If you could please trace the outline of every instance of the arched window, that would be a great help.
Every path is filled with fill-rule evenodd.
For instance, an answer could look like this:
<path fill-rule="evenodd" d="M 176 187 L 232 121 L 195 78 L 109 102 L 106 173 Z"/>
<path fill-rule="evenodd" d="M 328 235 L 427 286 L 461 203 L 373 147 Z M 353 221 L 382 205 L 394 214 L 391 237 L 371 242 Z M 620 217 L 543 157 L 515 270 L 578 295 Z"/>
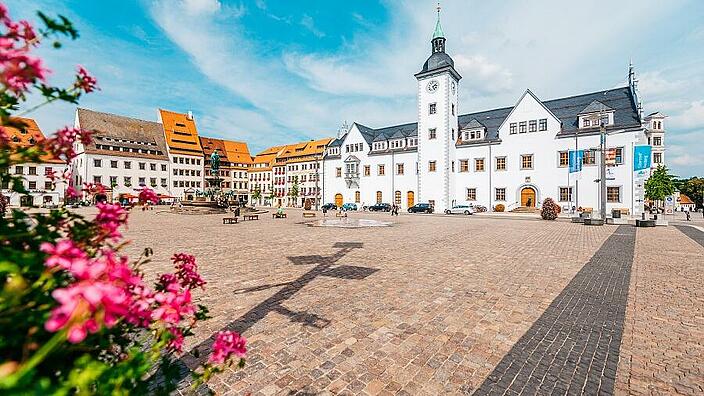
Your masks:
<path fill-rule="evenodd" d="M 355 194 L 355 203 L 360 203 L 361 201 L 361 196 L 360 191 L 356 191 Z"/>
<path fill-rule="evenodd" d="M 382 203 L 382 193 L 381 191 L 377 191 L 376 194 L 376 203 Z"/>
<path fill-rule="evenodd" d="M 395 191 L 394 200 L 395 198 L 395 204 L 400 206 L 401 204 L 402 195 L 401 191 Z"/>
<path fill-rule="evenodd" d="M 413 206 L 414 206 L 415 202 L 414 201 L 414 192 L 412 191 L 408 191 L 407 194 L 407 204 L 409 208 Z"/>

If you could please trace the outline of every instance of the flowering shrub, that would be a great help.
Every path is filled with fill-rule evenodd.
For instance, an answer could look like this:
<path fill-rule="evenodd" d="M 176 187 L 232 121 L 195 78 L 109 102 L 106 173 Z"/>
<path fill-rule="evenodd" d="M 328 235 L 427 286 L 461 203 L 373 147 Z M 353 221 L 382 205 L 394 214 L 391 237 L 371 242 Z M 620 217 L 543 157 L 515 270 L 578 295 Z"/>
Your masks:
<path fill-rule="evenodd" d="M 4 217 L 7 201 L 0 195 L 0 308 L 0 394 L 127 394 L 168 393 L 175 388 L 173 369 L 174 359 L 198 322 L 207 318 L 207 308 L 193 301 L 192 294 L 206 286 L 193 256 L 183 253 L 173 255 L 174 272 L 160 275 L 154 284 L 146 283 L 140 267 L 149 262 L 152 251 L 148 249 L 135 261 L 120 252 L 124 244 L 121 231 L 128 221 L 128 214 L 120 205 L 103 202 L 96 203 L 97 215 L 89 219 L 62 209 L 33 214 L 13 209 L 10 217 Z M 66 89 L 45 85 L 47 72 L 40 59 L 32 56 L 30 50 L 44 40 L 64 36 L 76 38 L 77 32 L 66 18 L 52 19 L 40 12 L 39 16 L 46 26 L 37 34 L 27 21 L 13 22 L 4 5 L 0 3 L 0 112 L 0 181 L 19 193 L 26 193 L 21 176 L 8 173 L 8 169 L 18 164 L 40 162 L 42 157 L 49 155 L 69 163 L 74 156 L 73 147 L 76 141 L 89 142 L 91 132 L 65 127 L 31 148 L 12 145 L 3 127 L 26 128 L 13 115 L 33 89 L 46 98 L 40 106 L 58 100 L 76 103 L 81 95 L 97 90 L 96 79 L 80 66 L 74 83 Z M 247 340 L 230 331 L 217 334 L 212 354 L 204 365 L 193 374 L 198 385 L 234 361 L 243 366 Z M 158 200 L 156 193 L 145 187 L 138 196 L 142 202 Z M 46 176 L 51 180 L 70 180 L 70 172 L 52 173 Z M 87 185 L 82 188 L 90 193 L 105 192 L 102 185 Z M 163 381 L 148 381 L 149 375 L 157 371 Z M 70 188 L 66 196 L 77 196 L 75 189 Z M 61 47 L 56 40 L 53 47 Z"/>
<path fill-rule="evenodd" d="M 541 211 L 541 217 L 546 220 L 555 220 L 557 217 L 560 210 L 559 206 L 555 203 L 553 199 L 548 197 L 543 201 Z"/>
<path fill-rule="evenodd" d="M 505 206 L 502 204 L 498 204 L 494 207 L 494 211 L 497 212 L 504 212 L 505 210 Z"/>

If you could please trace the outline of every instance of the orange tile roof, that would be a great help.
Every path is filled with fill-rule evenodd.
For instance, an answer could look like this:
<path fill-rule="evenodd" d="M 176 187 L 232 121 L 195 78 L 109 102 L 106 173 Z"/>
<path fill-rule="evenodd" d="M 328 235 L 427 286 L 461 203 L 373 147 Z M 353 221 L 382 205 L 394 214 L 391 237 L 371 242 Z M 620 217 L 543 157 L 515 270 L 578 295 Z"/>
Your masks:
<path fill-rule="evenodd" d="M 194 119 L 189 118 L 187 114 L 174 112 L 162 109 L 159 109 L 161 119 L 163 126 L 167 144 L 171 153 L 199 156 L 203 156 L 203 151 Z"/>
<path fill-rule="evenodd" d="M 209 159 L 213 152 L 213 151 L 217 151 L 220 158 L 221 162 L 230 162 L 227 153 L 224 142 L 222 139 L 213 138 L 200 136 L 199 141 L 203 151 L 204 156 Z"/>
<path fill-rule="evenodd" d="M 314 160 L 315 157 L 323 154 L 325 147 L 334 139 L 328 138 L 298 143 L 287 146 L 283 153 L 277 157 L 279 163 L 282 160 L 286 162 L 304 162 Z"/>
<path fill-rule="evenodd" d="M 243 142 L 224 140 L 225 150 L 226 150 L 229 161 L 235 163 L 252 164 L 252 159 L 247 144 Z"/>
<path fill-rule="evenodd" d="M 46 138 L 34 119 L 18 117 L 12 117 L 10 122 L 23 124 L 25 128 L 7 125 L 2 127 L 9 140 L 9 144 L 14 147 L 28 148 L 37 144 L 45 140 Z M 51 155 L 47 154 L 41 157 L 42 162 L 53 163 L 65 163 L 60 159 L 56 158 Z"/>
<path fill-rule="evenodd" d="M 694 203 L 687 195 L 681 194 L 680 193 L 680 198 L 679 200 L 680 204 L 688 204 L 686 205 L 694 204 Z"/>

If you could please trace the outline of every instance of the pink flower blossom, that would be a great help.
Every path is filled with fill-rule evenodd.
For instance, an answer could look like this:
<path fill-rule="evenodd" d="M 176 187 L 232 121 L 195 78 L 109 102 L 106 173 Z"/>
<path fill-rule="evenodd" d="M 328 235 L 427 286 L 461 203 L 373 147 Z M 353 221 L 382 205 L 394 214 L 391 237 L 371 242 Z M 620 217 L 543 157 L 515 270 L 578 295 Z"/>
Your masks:
<path fill-rule="evenodd" d="M 157 204 L 159 201 L 157 194 L 151 189 L 147 187 L 144 187 L 140 192 L 138 196 L 139 201 L 144 203 L 149 202 L 154 203 L 152 204 Z"/>
<path fill-rule="evenodd" d="M 220 331 L 216 336 L 216 338 L 213 344 L 213 351 L 209 359 L 209 363 L 218 364 L 223 364 L 234 355 L 241 358 L 244 357 L 247 351 L 246 346 L 246 339 L 235 332 L 231 331 Z"/>
<path fill-rule="evenodd" d="M 83 92 L 88 93 L 92 92 L 97 89 L 97 79 L 89 74 L 87 70 L 83 66 L 79 65 L 76 76 L 76 80 L 74 84 L 74 87 Z"/>
<path fill-rule="evenodd" d="M 103 203 L 101 202 L 95 205 L 98 208 L 99 212 L 96 216 L 95 221 L 110 238 L 118 238 L 122 235 L 118 232 L 119 227 L 126 223 L 127 219 L 127 212 L 118 204 Z"/>
<path fill-rule="evenodd" d="M 184 290 L 182 293 L 169 291 L 163 292 L 159 292 L 155 294 L 155 300 L 159 305 L 152 311 L 152 319 L 165 322 L 166 323 L 176 325 L 187 316 L 193 314 L 195 311 L 191 301 L 191 295 L 189 290 Z"/>
<path fill-rule="evenodd" d="M 168 344 L 167 348 L 178 353 L 182 352 L 183 345 L 184 341 L 184 337 L 183 332 L 180 328 L 173 327 L 168 330 L 172 337 Z"/>
<path fill-rule="evenodd" d="M 55 245 L 45 242 L 40 245 L 40 250 L 50 256 L 45 261 L 45 266 L 50 267 L 59 267 L 59 268 L 71 271 L 74 267 L 78 266 L 82 267 L 88 264 L 88 255 L 71 240 L 67 239 L 65 240 L 61 240 Z"/>
<path fill-rule="evenodd" d="M 68 198 L 78 198 L 80 195 L 73 186 L 68 186 L 65 193 Z"/>
<path fill-rule="evenodd" d="M 69 127 L 64 127 L 56 132 L 53 137 L 45 140 L 43 144 L 44 150 L 45 150 L 54 156 L 68 163 L 71 159 L 75 157 L 74 145 L 78 139 L 84 144 L 90 143 L 91 137 L 91 132 L 77 128 Z"/>
<path fill-rule="evenodd" d="M 41 59 L 29 56 L 26 50 L 22 49 L 15 49 L 10 39 L 4 38 L 0 40 L 0 82 L 9 91 L 16 95 L 20 95 L 26 92 L 31 85 L 38 81 L 45 81 L 48 70 L 43 67 Z"/>
<path fill-rule="evenodd" d="M 183 253 L 177 253 L 171 258 L 177 271 L 176 274 L 182 286 L 189 289 L 193 289 L 197 287 L 203 287 L 206 283 L 198 272 L 198 268 L 194 256 Z"/>

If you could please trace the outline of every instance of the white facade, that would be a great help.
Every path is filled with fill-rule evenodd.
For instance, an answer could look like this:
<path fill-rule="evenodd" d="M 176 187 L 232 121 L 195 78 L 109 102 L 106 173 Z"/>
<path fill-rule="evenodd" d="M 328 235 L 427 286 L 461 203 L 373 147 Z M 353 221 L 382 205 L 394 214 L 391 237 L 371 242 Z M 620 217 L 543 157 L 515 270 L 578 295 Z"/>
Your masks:
<path fill-rule="evenodd" d="M 436 212 L 442 212 L 458 203 L 471 202 L 491 210 L 500 204 L 506 211 L 522 207 L 538 207 L 549 196 L 566 210 L 581 208 L 599 211 L 600 123 L 607 132 L 606 148 L 616 156 L 607 168 L 607 213 L 616 208 L 636 215 L 643 210 L 642 181 L 635 180 L 633 169 L 634 146 L 652 144 L 654 166 L 664 162 L 664 117 L 657 112 L 642 120 L 632 72 L 629 87 L 547 101 L 542 101 L 527 89 L 513 107 L 460 115 L 457 97 L 460 77 L 451 58 L 444 53 L 444 38 L 438 22 L 431 56 L 417 75 L 418 122 L 373 130 L 356 122 L 344 135 L 329 144 L 324 162 L 323 201 L 333 203 L 355 202 L 367 206 L 378 202 L 398 204 L 404 209 L 421 202 L 433 204 Z M 569 150 L 586 150 L 581 172 L 569 173 Z M 398 173 L 397 164 L 403 164 L 402 173 Z"/>
<path fill-rule="evenodd" d="M 169 185 L 170 194 L 179 199 L 188 199 L 192 200 L 196 191 L 202 191 L 204 184 L 204 166 L 203 162 L 204 160 L 202 156 L 194 156 L 183 154 L 177 154 L 169 152 L 169 160 L 171 170 L 169 174 L 170 181 Z"/>
<path fill-rule="evenodd" d="M 317 169 L 320 165 L 319 161 L 304 161 L 300 162 L 290 163 L 286 166 L 287 169 L 286 178 L 288 198 L 288 206 L 303 207 L 307 198 L 314 207 L 315 201 L 319 198 L 319 194 L 315 191 L 320 189 L 320 181 L 316 182 L 319 174 Z M 298 197 L 291 196 L 291 189 L 295 183 L 298 187 Z"/>
<path fill-rule="evenodd" d="M 63 203 L 66 190 L 68 184 L 61 177 L 68 168 L 65 164 L 57 163 L 25 163 L 16 165 L 9 169 L 9 172 L 17 176 L 22 176 L 24 188 L 28 191 L 28 195 L 20 194 L 11 190 L 10 185 L 5 185 L 1 186 L 0 192 L 8 199 L 11 206 L 28 206 L 59 205 Z M 46 175 L 54 173 L 55 177 L 53 181 Z"/>

